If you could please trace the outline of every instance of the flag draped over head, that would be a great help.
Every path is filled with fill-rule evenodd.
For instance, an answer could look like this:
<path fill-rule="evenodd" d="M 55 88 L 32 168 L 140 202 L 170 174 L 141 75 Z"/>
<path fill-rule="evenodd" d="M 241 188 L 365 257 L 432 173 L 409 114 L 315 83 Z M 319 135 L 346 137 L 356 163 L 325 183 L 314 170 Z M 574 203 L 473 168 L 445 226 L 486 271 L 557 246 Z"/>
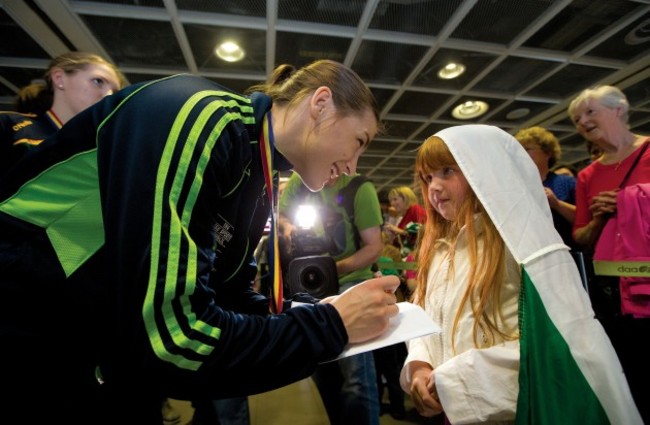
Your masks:
<path fill-rule="evenodd" d="M 517 424 L 642 424 L 642 420 L 634 403 L 619 361 L 609 339 L 595 317 L 575 263 L 553 226 L 550 210 L 538 170 L 519 142 L 507 133 L 495 127 L 483 125 L 466 125 L 446 129 L 435 134 L 445 142 L 473 190 L 485 208 L 513 256 L 522 267 L 521 295 L 519 304 L 520 350 L 519 392 L 516 419 Z"/>

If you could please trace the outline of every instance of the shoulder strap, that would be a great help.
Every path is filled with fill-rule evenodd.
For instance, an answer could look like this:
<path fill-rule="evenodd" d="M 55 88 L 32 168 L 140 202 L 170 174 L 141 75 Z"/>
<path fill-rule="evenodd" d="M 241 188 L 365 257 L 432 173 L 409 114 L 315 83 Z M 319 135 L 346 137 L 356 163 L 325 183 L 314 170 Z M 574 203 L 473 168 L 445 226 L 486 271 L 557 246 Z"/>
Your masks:
<path fill-rule="evenodd" d="M 636 157 L 633 163 L 622 180 L 618 187 L 623 188 L 626 182 L 630 176 L 632 172 L 644 154 L 647 148 L 650 143 L 650 141 L 646 141 L 643 146 L 640 150 L 639 154 Z"/>
<path fill-rule="evenodd" d="M 354 242 L 357 249 L 360 249 L 360 236 L 354 221 L 354 206 L 356 194 L 358 189 L 361 185 L 370 180 L 361 174 L 353 178 L 346 186 L 339 190 L 337 197 L 337 203 L 343 207 L 348 217 L 353 229 L 354 235 Z"/>

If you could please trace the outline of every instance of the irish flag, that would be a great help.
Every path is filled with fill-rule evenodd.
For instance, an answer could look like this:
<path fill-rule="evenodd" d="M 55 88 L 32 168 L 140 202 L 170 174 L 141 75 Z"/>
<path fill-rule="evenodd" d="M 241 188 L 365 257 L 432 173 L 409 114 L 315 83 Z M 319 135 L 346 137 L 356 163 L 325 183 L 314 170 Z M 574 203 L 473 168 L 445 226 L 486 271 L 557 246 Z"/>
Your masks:
<path fill-rule="evenodd" d="M 497 227 L 511 253 L 522 267 L 521 293 L 519 306 L 520 354 L 519 392 L 516 417 L 517 424 L 608 424 L 619 425 L 642 424 L 641 418 L 631 396 L 622 368 L 614 350 L 600 323 L 596 320 L 587 294 L 584 289 L 575 263 L 553 226 L 550 210 L 537 168 L 520 144 L 509 134 L 495 127 L 482 125 L 467 125 L 444 129 L 436 134 L 445 141 L 468 181 Z"/>

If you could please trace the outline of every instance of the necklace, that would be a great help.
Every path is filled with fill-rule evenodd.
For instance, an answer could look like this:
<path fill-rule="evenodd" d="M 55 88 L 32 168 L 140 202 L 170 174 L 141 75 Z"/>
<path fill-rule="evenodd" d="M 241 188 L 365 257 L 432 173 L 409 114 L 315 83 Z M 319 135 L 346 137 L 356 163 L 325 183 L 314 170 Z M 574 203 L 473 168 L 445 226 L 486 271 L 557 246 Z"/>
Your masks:
<path fill-rule="evenodd" d="M 622 158 L 617 161 L 614 166 L 614 171 L 618 171 L 622 164 L 637 148 L 634 144 L 634 143 L 629 146 L 622 152 L 617 155 L 617 156 L 621 157 L 622 155 Z"/>

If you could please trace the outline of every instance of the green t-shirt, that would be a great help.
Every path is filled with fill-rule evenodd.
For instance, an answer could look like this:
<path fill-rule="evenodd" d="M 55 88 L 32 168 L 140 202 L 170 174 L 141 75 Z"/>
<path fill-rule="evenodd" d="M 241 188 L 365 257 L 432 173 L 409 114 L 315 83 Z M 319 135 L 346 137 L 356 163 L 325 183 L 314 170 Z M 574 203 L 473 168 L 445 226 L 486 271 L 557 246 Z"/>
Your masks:
<path fill-rule="evenodd" d="M 354 177 L 341 175 L 333 186 L 324 188 L 318 192 L 311 192 L 303 186 L 298 174 L 294 173 L 289 180 L 279 201 L 279 211 L 294 223 L 297 205 L 308 204 L 314 205 L 318 209 L 321 220 L 316 220 L 314 230 L 318 236 L 329 238 L 339 250 L 333 257 L 335 261 L 352 256 L 357 250 L 354 241 L 354 231 L 352 225 L 339 197 L 339 191 L 350 183 Z M 370 181 L 365 181 L 357 190 L 354 199 L 354 224 L 359 231 L 382 225 L 383 219 L 375 187 Z M 361 281 L 372 278 L 371 265 L 367 267 L 339 276 L 339 285 L 351 282 Z"/>

